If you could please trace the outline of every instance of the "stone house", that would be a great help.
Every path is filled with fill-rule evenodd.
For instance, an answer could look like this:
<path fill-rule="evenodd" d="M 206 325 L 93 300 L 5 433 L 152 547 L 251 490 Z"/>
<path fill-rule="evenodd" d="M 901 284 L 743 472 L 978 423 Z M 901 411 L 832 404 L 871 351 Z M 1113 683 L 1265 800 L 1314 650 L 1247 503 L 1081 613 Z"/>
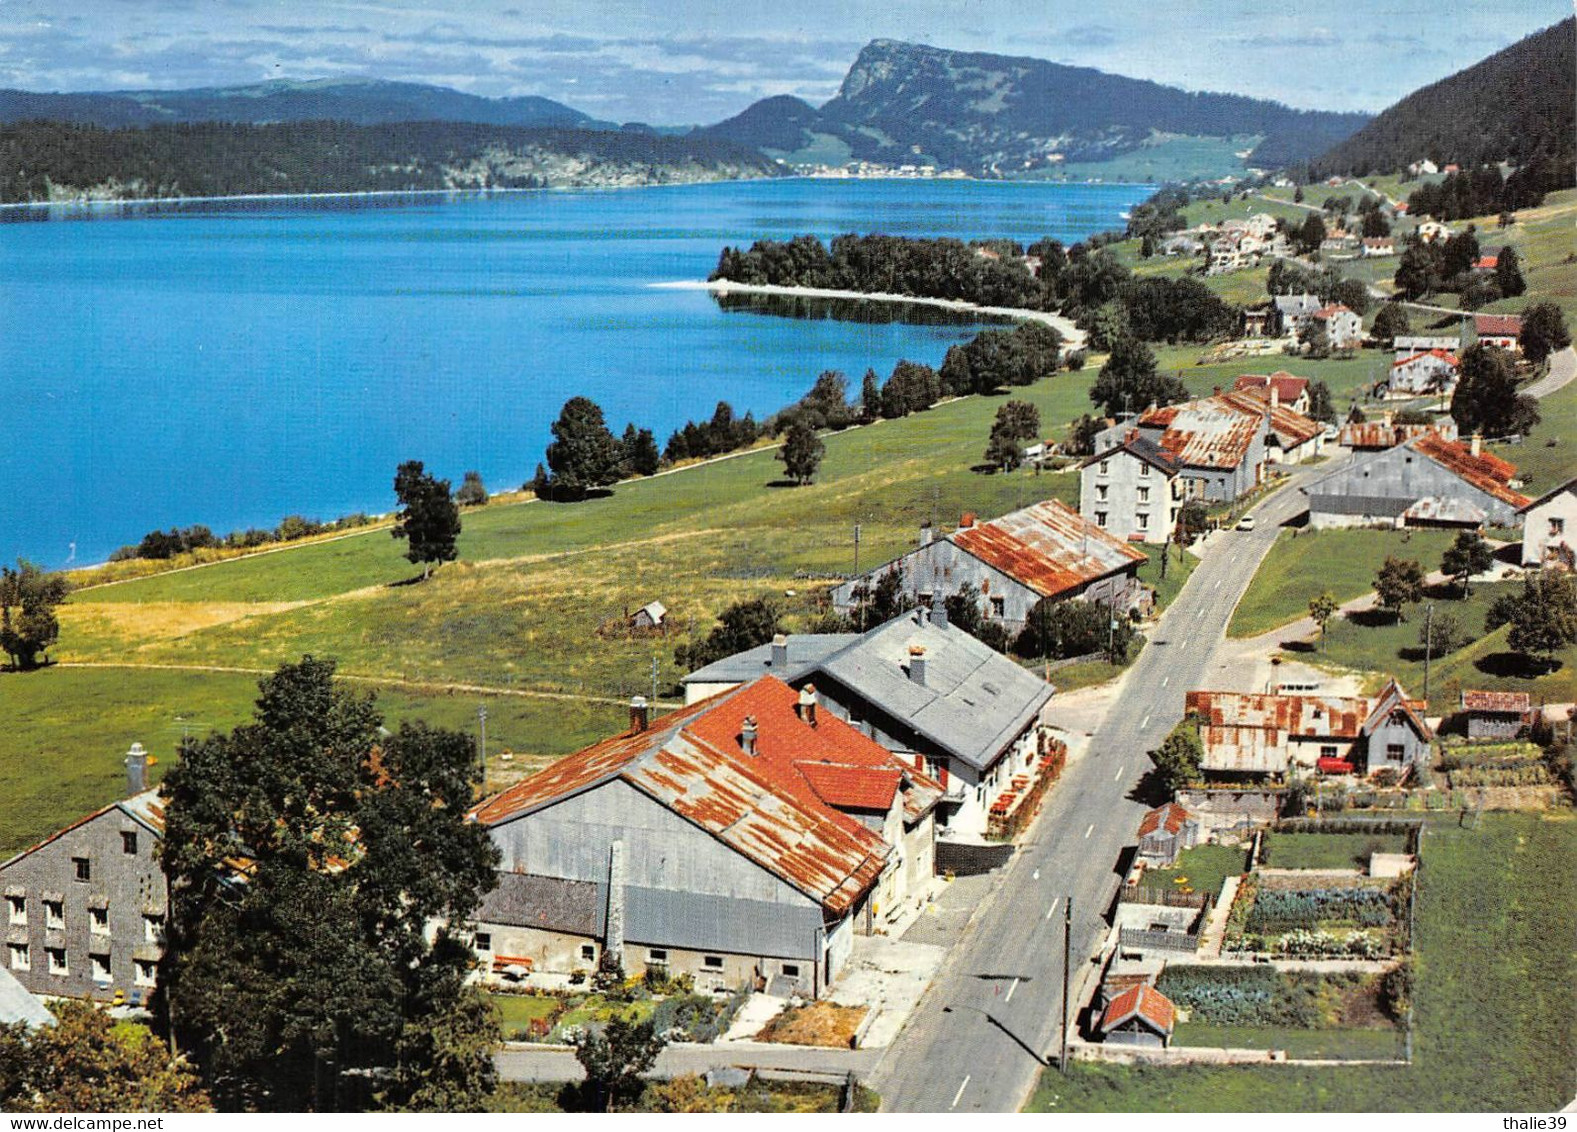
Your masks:
<path fill-rule="evenodd" d="M 1049 710 L 1054 687 L 950 623 L 940 604 L 934 610 L 911 610 L 862 635 L 789 636 L 718 661 L 683 678 L 687 699 L 722 691 L 770 672 L 814 698 L 822 710 L 848 722 L 907 765 L 917 766 L 945 789 L 937 819 L 950 839 L 979 838 L 987 830 L 990 803 L 1019 775 L 1034 773 L 1035 760 L 1050 748 Z"/>
<path fill-rule="evenodd" d="M 1467 733 L 1470 739 L 1513 739 L 1533 722 L 1533 708 L 1529 692 L 1477 691 L 1463 689 L 1460 694 L 1461 713 L 1465 717 Z"/>
<path fill-rule="evenodd" d="M 128 782 L 132 795 L 94 812 L 0 865 L 0 893 L 5 897 L 6 966 L 20 984 L 37 996 L 144 1002 L 156 985 L 168 905 L 166 882 L 154 852 L 164 832 L 164 811 L 156 791 L 144 787 L 146 755 L 139 743 L 128 756 Z"/>
<path fill-rule="evenodd" d="M 1577 517 L 1577 477 L 1523 506 L 1520 511 L 1523 519 L 1523 538 L 1521 560 L 1525 567 L 1577 570 Z"/>
<path fill-rule="evenodd" d="M 1460 375 L 1460 362 L 1456 355 L 1446 350 L 1437 348 L 1399 358 L 1391 365 L 1387 380 L 1387 392 L 1392 395 L 1408 395 L 1412 396 L 1448 392 L 1454 388 Z"/>
<path fill-rule="evenodd" d="M 663 627 L 667 613 L 666 607 L 660 601 L 652 601 L 638 609 L 630 618 L 630 625 L 637 630 L 653 630 Z"/>
<path fill-rule="evenodd" d="M 1306 293 L 1274 296 L 1272 301 L 1279 316 L 1282 335 L 1293 340 L 1308 326 L 1311 319 L 1324 305 L 1317 295 Z"/>
<path fill-rule="evenodd" d="M 1185 697 L 1185 713 L 1198 717 L 1203 756 L 1200 767 L 1209 780 L 1283 780 L 1296 773 L 1314 770 L 1321 759 L 1346 761 L 1364 774 L 1387 768 L 1400 772 L 1427 758 L 1434 736 L 1423 715 L 1423 703 L 1408 700 L 1393 678 L 1376 698 L 1308 695 L 1191 691 Z"/>
<path fill-rule="evenodd" d="M 1142 819 L 1138 828 L 1137 856 L 1140 861 L 1152 866 L 1171 866 L 1183 849 L 1192 847 L 1198 842 L 1200 829 L 1198 821 L 1181 805 L 1174 801 L 1148 811 Z"/>
<path fill-rule="evenodd" d="M 651 970 L 692 975 L 702 989 L 777 987 L 815 997 L 821 995 L 848 963 L 856 934 L 871 934 L 923 897 L 934 866 L 934 812 L 942 787 L 776 677 L 768 676 L 650 722 L 643 700 L 633 704 L 631 729 L 560 761 L 484 802 L 470 816 L 486 825 L 501 854 L 499 883 L 477 913 L 475 947 L 482 960 L 542 972 L 592 971 L 610 951 L 630 975 Z"/>
<path fill-rule="evenodd" d="M 1362 240 L 1361 255 L 1365 258 L 1387 257 L 1397 254 L 1394 239 L 1390 237 L 1367 237 Z"/>
<path fill-rule="evenodd" d="M 1315 529 L 1358 526 L 1449 526 L 1473 528 L 1485 525 L 1516 526 L 1529 499 L 1509 486 L 1516 467 L 1482 451 L 1479 437 L 1466 446 L 1429 433 L 1395 447 L 1355 457 L 1351 462 L 1301 487 L 1309 502 L 1308 523 Z"/>
<path fill-rule="evenodd" d="M 1198 481 L 1183 478 L 1177 460 L 1157 443 L 1140 435 L 1137 429 L 1130 429 L 1127 437 L 1113 447 L 1102 447 L 1080 466 L 1080 513 L 1116 538 L 1153 544 L 1164 544 L 1175 530 L 1182 508 L 1190 496 L 1189 491 Z"/>
<path fill-rule="evenodd" d="M 863 588 L 874 587 L 884 574 L 899 573 L 901 591 L 925 608 L 970 584 L 978 591 L 982 618 L 1001 623 L 1010 634 L 1020 632 L 1032 608 L 1043 599 L 1080 599 L 1105 604 L 1124 612 L 1138 604 L 1142 593 L 1136 572 L 1147 556 L 1057 500 L 1044 501 L 981 524 L 966 513 L 956 531 L 934 538 L 929 527 L 922 528 L 919 546 L 863 576 L 845 582 L 831 590 L 832 606 L 841 613 L 856 613 Z"/>

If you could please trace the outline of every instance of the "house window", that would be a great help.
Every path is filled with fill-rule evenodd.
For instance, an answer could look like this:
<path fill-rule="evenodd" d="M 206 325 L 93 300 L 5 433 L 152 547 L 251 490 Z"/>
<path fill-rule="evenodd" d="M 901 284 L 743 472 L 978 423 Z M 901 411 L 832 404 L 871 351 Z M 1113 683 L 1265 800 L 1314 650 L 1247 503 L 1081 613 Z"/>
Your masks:
<path fill-rule="evenodd" d="M 136 831 L 122 831 L 121 835 L 123 848 L 123 852 L 128 855 L 136 855 L 138 847 L 138 840 Z"/>
<path fill-rule="evenodd" d="M 1107 511 L 1095 511 L 1095 520 L 1098 527 L 1105 528 L 1107 525 Z"/>
<path fill-rule="evenodd" d="M 475 935 L 475 947 L 477 951 L 491 952 L 491 935 L 487 932 L 477 932 Z"/>
<path fill-rule="evenodd" d="M 793 978 L 798 978 L 800 975 L 800 968 L 798 964 L 784 963 L 781 966 L 781 972 L 784 977 Z"/>
<path fill-rule="evenodd" d="M 1338 757 L 1338 748 L 1333 745 L 1321 746 L 1320 753 L 1320 757 L 1334 758 Z"/>
<path fill-rule="evenodd" d="M 1001 596 L 992 596 L 989 600 L 990 604 L 991 614 L 996 617 L 1001 619 L 1005 614 L 1005 598 Z"/>
<path fill-rule="evenodd" d="M 664 949 L 654 949 L 648 950 L 648 963 L 654 965 L 666 965 L 668 962 L 668 952 Z"/>
<path fill-rule="evenodd" d="M 15 970 L 26 971 L 30 970 L 30 957 L 29 946 L 24 943 L 10 943 L 8 947 L 10 969 Z"/>
<path fill-rule="evenodd" d="M 703 959 L 704 966 L 709 969 L 722 969 L 724 964 L 722 956 L 706 955 Z"/>
<path fill-rule="evenodd" d="M 73 857 L 72 861 L 74 869 L 75 879 L 80 882 L 91 881 L 91 870 L 90 859 L 83 857 Z"/>
<path fill-rule="evenodd" d="M 583 944 L 580 948 L 580 957 L 583 961 L 592 962 L 596 960 L 596 947 L 592 944 Z"/>
<path fill-rule="evenodd" d="M 1150 465 L 1145 463 L 1141 463 L 1139 470 L 1140 477 L 1149 477 L 1151 470 Z"/>
<path fill-rule="evenodd" d="M 1141 512 L 1136 515 L 1137 526 L 1141 531 L 1146 530 L 1148 526 L 1148 513 Z"/>
<path fill-rule="evenodd" d="M 1146 486 L 1142 486 L 1137 489 L 1137 496 L 1138 502 L 1144 503 L 1149 501 L 1149 488 Z"/>
<path fill-rule="evenodd" d="M 63 901 L 45 900 L 46 929 L 64 929 L 64 914 Z"/>
<path fill-rule="evenodd" d="M 49 973 L 53 975 L 65 975 L 69 974 L 66 949 L 45 947 Z"/>
<path fill-rule="evenodd" d="M 1387 757 L 1388 761 L 1397 762 L 1402 762 L 1405 758 L 1405 749 L 1403 745 L 1399 744 L 1387 744 Z"/>
<path fill-rule="evenodd" d="M 1098 469 L 1099 474 L 1104 475 L 1109 474 L 1109 461 L 1104 460 L 1100 462 Z"/>
<path fill-rule="evenodd" d="M 91 979 L 96 982 L 110 982 L 112 978 L 110 964 L 110 956 L 106 954 L 89 954 Z"/>
<path fill-rule="evenodd" d="M 19 895 L 10 895 L 6 896 L 9 916 L 9 923 L 13 925 L 25 925 L 27 921 L 25 896 Z"/>
<path fill-rule="evenodd" d="M 144 915 L 144 938 L 146 942 L 163 945 L 164 940 L 164 922 L 163 917 L 152 915 Z"/>
<path fill-rule="evenodd" d="M 1099 501 L 1106 501 L 1108 497 L 1108 485 L 1102 484 L 1096 485 L 1096 494 Z"/>
<path fill-rule="evenodd" d="M 1551 536 L 1559 535 L 1564 533 L 1564 518 L 1550 518 L 1550 528 L 1549 532 Z"/>
<path fill-rule="evenodd" d="M 156 985 L 157 964 L 153 961 L 145 960 L 134 960 L 134 980 L 136 985 L 140 987 L 151 987 Z"/>
<path fill-rule="evenodd" d="M 108 912 L 108 908 L 89 908 L 90 932 L 96 934 L 109 934 L 110 930 Z"/>

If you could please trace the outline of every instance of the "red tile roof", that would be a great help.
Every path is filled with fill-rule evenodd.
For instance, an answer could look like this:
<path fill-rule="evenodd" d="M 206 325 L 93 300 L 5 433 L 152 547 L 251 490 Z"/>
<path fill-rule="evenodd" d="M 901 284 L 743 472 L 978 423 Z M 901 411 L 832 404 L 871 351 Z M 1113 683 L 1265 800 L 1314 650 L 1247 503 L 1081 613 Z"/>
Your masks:
<path fill-rule="evenodd" d="M 1285 405 L 1295 401 L 1306 392 L 1309 379 L 1296 376 L 1282 370 L 1269 375 L 1244 374 L 1238 377 L 1234 385 L 1234 391 L 1255 393 L 1267 391 L 1273 384 L 1276 389 L 1279 401 Z"/>
<path fill-rule="evenodd" d="M 1355 313 L 1342 304 L 1330 304 L 1314 312 L 1313 318 L 1320 320 L 1327 320 L 1337 314 L 1344 312 L 1350 314 Z"/>
<path fill-rule="evenodd" d="M 1522 316 L 1512 315 L 1478 314 L 1475 318 L 1475 333 L 1480 336 L 1503 336 L 1520 337 L 1522 326 Z"/>
<path fill-rule="evenodd" d="M 1482 255 L 1475 263 L 1475 268 L 1481 270 L 1495 270 L 1498 265 L 1498 255 Z"/>
<path fill-rule="evenodd" d="M 618 777 L 838 914 L 848 908 L 880 875 L 893 848 L 882 837 L 836 807 L 886 809 L 902 786 L 906 817 L 919 817 L 942 795 L 941 785 L 901 765 L 891 753 L 824 710 L 813 727 L 794 714 L 799 693 L 770 675 L 659 718 L 644 731 L 627 732 L 573 754 L 480 804 L 470 815 L 488 825 L 497 825 Z M 746 755 L 739 741 L 746 716 L 757 718 L 757 754 Z"/>
<path fill-rule="evenodd" d="M 1529 498 L 1507 486 L 1516 472 L 1516 466 L 1487 453 L 1474 456 L 1469 447 L 1458 442 L 1446 441 L 1434 435 L 1427 435 L 1408 442 L 1407 446 L 1420 454 L 1428 457 L 1469 484 L 1515 508 L 1520 508 L 1530 502 Z"/>
<path fill-rule="evenodd" d="M 1481 712 L 1526 714 L 1531 711 L 1532 703 L 1530 693 L 1522 692 L 1464 690 L 1461 694 L 1461 705 L 1463 710 Z"/>
<path fill-rule="evenodd" d="M 1142 838 L 1162 829 L 1173 834 L 1179 832 L 1190 819 L 1190 814 L 1183 806 L 1175 802 L 1169 802 L 1146 813 L 1138 828 L 1138 837 Z"/>
<path fill-rule="evenodd" d="M 1170 1035 L 1173 1029 L 1176 1013 L 1173 1003 L 1163 994 L 1148 984 L 1132 986 L 1112 999 L 1101 1020 L 1102 1033 L 1108 1033 L 1136 1017 L 1140 1018 L 1162 1034 Z"/>
<path fill-rule="evenodd" d="M 1453 367 L 1458 367 L 1460 362 L 1457 356 L 1446 350 L 1439 348 L 1433 348 L 1427 351 L 1416 353 L 1392 363 L 1393 369 L 1410 363 L 1424 357 L 1432 356 L 1448 363 Z"/>
<path fill-rule="evenodd" d="M 960 529 L 949 536 L 956 546 L 1043 596 L 1055 596 L 1146 561 L 1147 556 L 1085 518 L 1058 500 L 1047 500 L 986 523 Z"/>

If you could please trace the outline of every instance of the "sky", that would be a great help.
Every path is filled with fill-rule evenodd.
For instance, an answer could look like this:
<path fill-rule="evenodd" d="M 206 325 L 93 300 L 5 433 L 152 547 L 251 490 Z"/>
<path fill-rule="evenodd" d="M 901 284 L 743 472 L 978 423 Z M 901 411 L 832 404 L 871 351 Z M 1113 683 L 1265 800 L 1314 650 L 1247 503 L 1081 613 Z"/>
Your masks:
<path fill-rule="evenodd" d="M 716 122 L 769 95 L 792 94 L 818 104 L 833 96 L 862 45 L 879 37 L 954 49 L 1031 56 L 1180 86 L 1272 98 L 1300 108 L 1378 111 L 1417 87 L 1439 79 L 1571 14 L 1570 0 L 1216 0 L 794 0 L 754 4 L 737 0 L 0 0 L 0 88 L 52 91 L 168 89 L 290 79 L 358 76 L 434 83 L 485 96 L 540 94 L 604 119 L 673 125 Z"/>

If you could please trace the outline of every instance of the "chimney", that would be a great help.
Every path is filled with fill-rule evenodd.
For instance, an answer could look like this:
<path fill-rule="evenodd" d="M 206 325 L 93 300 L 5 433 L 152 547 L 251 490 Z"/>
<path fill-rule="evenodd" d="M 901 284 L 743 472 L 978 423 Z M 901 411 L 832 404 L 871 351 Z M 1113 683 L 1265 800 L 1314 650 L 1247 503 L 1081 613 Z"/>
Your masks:
<path fill-rule="evenodd" d="M 1390 410 L 1385 410 L 1382 415 L 1382 426 L 1388 429 L 1392 427 L 1393 423 L 1393 412 Z"/>
<path fill-rule="evenodd" d="M 645 696 L 637 695 L 630 700 L 630 733 L 637 733 L 646 731 L 649 726 L 649 707 Z"/>
<path fill-rule="evenodd" d="M 921 686 L 926 686 L 926 663 L 924 646 L 917 644 L 913 644 L 908 647 L 909 659 L 909 677 L 911 681 Z"/>
<path fill-rule="evenodd" d="M 745 717 L 742 723 L 741 736 L 740 740 L 742 749 L 746 755 L 753 756 L 757 754 L 758 723 L 755 717 L 751 715 Z"/>
<path fill-rule="evenodd" d="M 961 529 L 969 529 L 975 526 L 976 518 L 974 512 L 967 512 L 962 515 L 959 525 Z"/>
<path fill-rule="evenodd" d="M 919 546 L 923 547 L 930 544 L 933 540 L 934 536 L 933 528 L 930 522 L 926 521 L 921 525 L 919 533 Z"/>
<path fill-rule="evenodd" d="M 814 684 L 807 684 L 800 690 L 795 712 L 801 720 L 813 727 L 816 725 L 817 698 Z"/>
<path fill-rule="evenodd" d="M 941 594 L 937 594 L 933 600 L 930 615 L 931 624 L 942 629 L 948 628 L 949 622 L 945 601 Z"/>
<path fill-rule="evenodd" d="M 787 667 L 788 661 L 788 639 L 786 635 L 780 633 L 775 635 L 771 643 L 770 666 L 775 670 L 781 671 Z"/>
<path fill-rule="evenodd" d="M 1269 402 L 1272 409 L 1278 408 L 1280 404 L 1279 384 L 1272 378 L 1269 382 Z"/>
<path fill-rule="evenodd" d="M 1482 456 L 1482 443 L 1483 439 L 1481 431 L 1475 431 L 1470 440 L 1470 451 L 1472 456 L 1476 458 Z"/>
<path fill-rule="evenodd" d="M 127 773 L 127 796 L 133 796 L 142 793 L 147 789 L 146 782 L 147 753 L 140 742 L 134 742 L 131 747 L 124 761 Z"/>
<path fill-rule="evenodd" d="M 1214 386 L 1213 387 L 1213 396 L 1220 396 L 1222 392 L 1222 388 L 1219 384 Z"/>

